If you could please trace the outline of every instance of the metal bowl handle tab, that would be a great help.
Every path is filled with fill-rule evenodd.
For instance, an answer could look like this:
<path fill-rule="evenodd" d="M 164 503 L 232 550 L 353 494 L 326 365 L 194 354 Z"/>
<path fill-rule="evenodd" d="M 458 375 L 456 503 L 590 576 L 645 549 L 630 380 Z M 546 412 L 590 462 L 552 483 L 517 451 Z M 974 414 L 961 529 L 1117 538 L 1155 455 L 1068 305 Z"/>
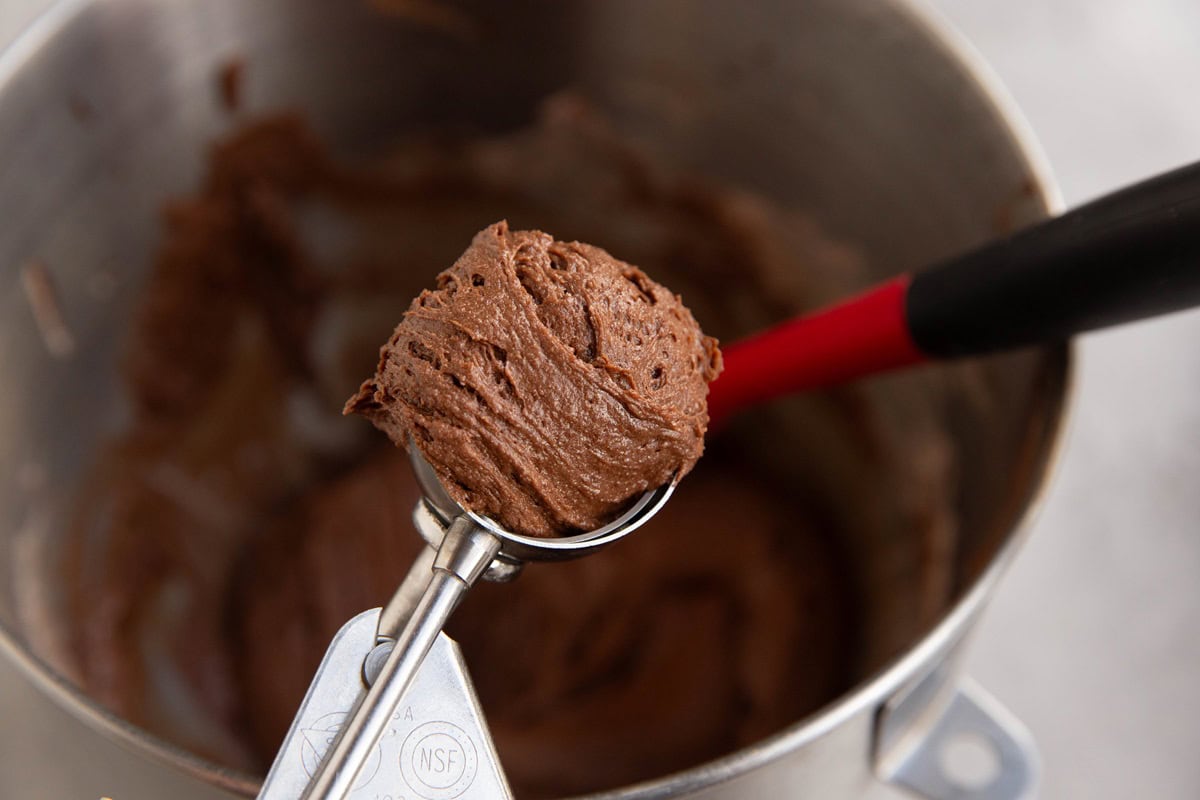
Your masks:
<path fill-rule="evenodd" d="M 963 678 L 949 680 L 939 669 L 902 697 L 893 698 L 878 714 L 874 757 L 876 775 L 882 780 L 929 800 L 1033 800 L 1041 763 L 1031 736 L 1023 724 L 973 681 Z M 955 772 L 952 756 L 956 747 L 973 748 L 981 759 L 973 774 Z"/>

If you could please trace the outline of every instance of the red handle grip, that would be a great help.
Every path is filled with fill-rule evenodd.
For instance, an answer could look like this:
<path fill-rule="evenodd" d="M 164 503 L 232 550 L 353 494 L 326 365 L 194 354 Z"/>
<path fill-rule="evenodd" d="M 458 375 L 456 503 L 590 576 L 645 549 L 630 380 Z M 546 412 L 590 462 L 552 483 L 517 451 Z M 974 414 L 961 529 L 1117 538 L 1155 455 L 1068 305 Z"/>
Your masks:
<path fill-rule="evenodd" d="M 741 409 L 791 393 L 840 383 L 862 376 L 918 363 L 929 359 L 913 341 L 906 318 L 905 299 L 911 276 L 902 275 L 837 305 L 782 324 L 724 348 L 724 371 L 710 387 L 708 405 L 711 428 L 716 428 Z"/>

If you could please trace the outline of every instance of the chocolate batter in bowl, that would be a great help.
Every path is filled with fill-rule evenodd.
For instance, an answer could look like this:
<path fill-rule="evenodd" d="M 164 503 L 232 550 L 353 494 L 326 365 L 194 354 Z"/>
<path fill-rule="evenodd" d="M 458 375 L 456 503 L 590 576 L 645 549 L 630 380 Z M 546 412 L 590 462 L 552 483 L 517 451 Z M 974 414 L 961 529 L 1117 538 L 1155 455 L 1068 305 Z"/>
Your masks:
<path fill-rule="evenodd" d="M 385 601 L 419 546 L 407 517 L 416 493 L 402 458 L 340 410 L 411 297 L 460 253 L 474 232 L 497 219 L 601 246 L 681 294 L 705 329 L 725 341 L 1043 213 L 1036 176 L 995 110 L 908 11 L 878 4 L 854 16 L 837 3 L 759 4 L 736 12 L 724 4 L 546 3 L 531 17 L 480 8 L 390 4 L 391 16 L 353 4 L 216 2 L 172 12 L 111 0 L 81 6 L 61 27 L 119 38 L 177 12 L 178 30 L 208 30 L 167 92 L 179 111 L 164 117 L 120 90 L 124 60 L 81 90 L 95 111 L 71 136 L 104 144 L 86 163 L 98 164 L 47 234 L 0 240 L 14 264 L 37 255 L 60 282 L 63 308 L 80 347 L 68 361 L 44 353 L 20 294 L 3 295 L 15 333 L 0 342 L 1 373 L 28 389 L 0 408 L 7 463 L 29 480 L 0 487 L 0 505 L 16 580 L 9 579 L 0 621 L 27 649 L 89 699 L 145 731 L 122 734 L 210 781 L 245 791 L 272 755 L 331 635 L 352 614 Z M 652 525 L 608 551 L 576 563 L 531 568 L 512 586 L 480 586 L 453 621 L 517 796 L 549 797 L 614 789 L 719 759 L 768 759 L 884 685 L 871 679 L 912 649 L 952 610 L 974 609 L 1046 464 L 1062 397 L 1064 353 L 1052 350 L 927 371 L 785 402 L 752 415 L 706 443 L 707 453 Z M 232 120 L 209 92 L 228 51 L 208 50 L 208 40 L 245 43 L 241 118 Z M 0 144 L 30 69 L 67 56 L 52 48 L 13 72 L 0 95 Z M 819 56 L 835 45 L 865 47 L 851 69 Z M 138 148 L 117 134 L 130 118 L 143 121 Z M 115 203 L 127 213 L 99 226 L 95 210 Z M 25 212 L 20 207 L 13 230 L 46 230 Z M 873 90 L 885 72 L 905 92 Z M 52 184 L 25 205 L 46 209 Z"/>

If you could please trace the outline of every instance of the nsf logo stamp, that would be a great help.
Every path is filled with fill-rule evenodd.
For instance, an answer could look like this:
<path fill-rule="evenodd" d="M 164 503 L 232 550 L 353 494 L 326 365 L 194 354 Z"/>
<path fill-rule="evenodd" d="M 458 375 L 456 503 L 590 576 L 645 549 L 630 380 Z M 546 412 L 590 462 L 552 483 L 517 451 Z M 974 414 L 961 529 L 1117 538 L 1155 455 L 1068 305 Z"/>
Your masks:
<path fill-rule="evenodd" d="M 400 760 L 402 774 L 413 791 L 427 800 L 453 800 L 467 790 L 475 779 L 478 767 L 478 757 L 474 742 L 464 730 L 448 722 L 436 721 L 422 724 L 411 732 L 402 746 Z"/>

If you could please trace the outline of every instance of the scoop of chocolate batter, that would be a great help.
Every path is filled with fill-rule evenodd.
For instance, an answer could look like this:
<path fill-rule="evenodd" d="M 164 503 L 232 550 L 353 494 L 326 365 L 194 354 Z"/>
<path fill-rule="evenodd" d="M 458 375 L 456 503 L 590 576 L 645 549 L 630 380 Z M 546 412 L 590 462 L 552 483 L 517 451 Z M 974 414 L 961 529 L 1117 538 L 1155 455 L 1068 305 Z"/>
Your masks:
<path fill-rule="evenodd" d="M 545 537 L 601 527 L 634 496 L 687 474 L 701 455 L 707 423 L 706 388 L 722 368 L 716 341 L 704 335 L 681 299 L 634 267 L 591 245 L 560 241 L 539 231 L 512 231 L 501 221 L 481 231 L 454 265 L 414 301 L 381 353 L 377 371 L 346 404 L 345 413 L 362 413 L 401 447 L 414 440 L 456 502 L 519 533 Z"/>

